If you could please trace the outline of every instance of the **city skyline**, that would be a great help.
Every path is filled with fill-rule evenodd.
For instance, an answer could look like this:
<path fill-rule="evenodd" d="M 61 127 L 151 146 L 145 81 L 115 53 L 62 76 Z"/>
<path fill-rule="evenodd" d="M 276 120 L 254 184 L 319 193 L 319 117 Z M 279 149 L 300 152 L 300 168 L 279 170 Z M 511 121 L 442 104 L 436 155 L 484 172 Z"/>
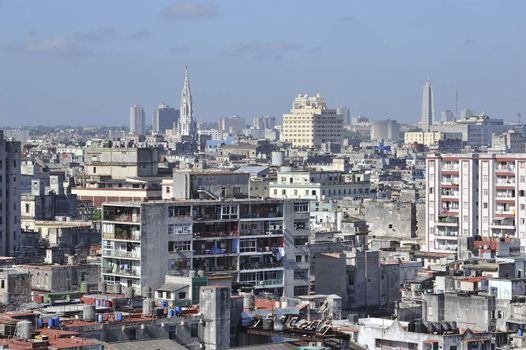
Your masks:
<path fill-rule="evenodd" d="M 237 114 L 249 119 L 257 115 L 269 114 L 279 118 L 288 111 L 291 99 L 299 93 L 322 94 L 330 106 L 349 105 L 352 115 L 363 115 L 375 120 L 390 118 L 415 124 L 419 120 L 422 82 L 429 76 L 435 88 L 435 113 L 455 108 L 455 93 L 459 92 L 459 110 L 466 108 L 511 120 L 526 108 L 523 98 L 525 69 L 521 62 L 526 50 L 515 43 L 520 42 L 520 9 L 526 7 L 523 2 L 483 2 L 474 7 L 471 2 L 443 1 L 428 4 L 410 0 L 401 5 L 383 1 L 366 4 L 345 1 L 328 4 L 322 8 L 310 1 L 302 2 L 303 19 L 293 16 L 297 2 L 268 6 L 238 2 L 163 1 L 152 5 L 133 1 L 91 6 L 61 1 L 47 3 L 0 1 L 1 35 L 0 61 L 5 69 L 0 86 L 0 114 L 3 125 L 15 126 L 39 123 L 45 125 L 69 124 L 118 125 L 126 124 L 128 106 L 140 103 L 149 116 L 161 99 L 171 106 L 178 106 L 182 71 L 188 65 L 192 73 L 195 118 L 199 123 Z M 493 23 L 497 25 L 472 29 L 471 23 Z M 139 13 L 143 21 L 131 21 Z M 308 24 L 315 20 L 320 24 L 313 28 Z"/>

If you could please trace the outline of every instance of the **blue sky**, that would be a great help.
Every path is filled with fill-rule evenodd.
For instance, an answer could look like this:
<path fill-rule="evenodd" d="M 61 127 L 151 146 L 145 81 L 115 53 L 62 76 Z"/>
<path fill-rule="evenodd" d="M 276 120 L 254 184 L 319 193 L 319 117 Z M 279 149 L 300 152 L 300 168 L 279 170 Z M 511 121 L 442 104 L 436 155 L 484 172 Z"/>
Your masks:
<path fill-rule="evenodd" d="M 526 1 L 522 0 L 394 0 L 341 1 L 279 0 L 167 1 L 103 0 L 0 0 L 0 125 L 127 125 L 129 105 L 143 104 L 150 122 L 153 108 L 162 100 L 178 107 L 185 66 L 189 66 L 195 113 L 197 121 L 208 121 L 234 114 L 249 118 L 264 114 L 279 116 L 290 108 L 292 100 L 297 93 L 322 93 L 331 106 L 349 105 L 352 115 L 362 115 L 375 119 L 392 118 L 415 123 L 420 113 L 422 87 L 427 77 L 432 81 L 435 91 L 436 112 L 454 108 L 455 92 L 459 91 L 459 107 L 513 120 L 518 112 L 526 113 L 526 27 L 524 20 Z"/>

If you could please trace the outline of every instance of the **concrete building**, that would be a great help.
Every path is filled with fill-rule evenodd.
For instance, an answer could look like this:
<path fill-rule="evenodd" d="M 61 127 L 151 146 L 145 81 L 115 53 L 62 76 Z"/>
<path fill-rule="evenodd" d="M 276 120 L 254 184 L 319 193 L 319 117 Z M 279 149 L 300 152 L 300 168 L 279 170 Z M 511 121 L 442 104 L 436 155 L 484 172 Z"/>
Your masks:
<path fill-rule="evenodd" d="M 427 174 L 426 185 L 427 192 L 426 205 L 426 249 L 430 251 L 458 251 L 459 254 L 465 251 L 466 247 L 458 245 L 463 241 L 478 235 L 485 237 L 511 237 L 521 239 L 521 252 L 526 251 L 526 210 L 523 203 L 526 190 L 526 154 L 484 154 L 456 154 L 428 155 L 426 163 Z"/>
<path fill-rule="evenodd" d="M 112 179 L 125 179 L 131 177 L 152 177 L 157 175 L 158 169 L 158 160 L 157 149 L 153 148 L 103 147 L 94 147 L 85 149 L 84 166 L 85 174 L 88 178 L 99 180 L 100 178 L 109 177 Z"/>
<path fill-rule="evenodd" d="M 462 133 L 458 132 L 447 132 L 431 131 L 427 132 L 417 131 L 412 132 L 408 132 L 404 133 L 404 143 L 407 145 L 414 144 L 412 143 L 422 144 L 428 147 L 438 145 L 439 141 L 443 140 L 462 139 Z"/>
<path fill-rule="evenodd" d="M 374 121 L 371 126 L 371 134 L 370 138 L 374 141 L 398 141 L 400 138 L 400 126 L 396 120 L 386 119 L 388 120 Z"/>
<path fill-rule="evenodd" d="M 24 266 L 30 277 L 31 288 L 38 291 L 56 294 L 58 293 L 79 292 L 82 288 L 84 293 L 91 291 L 99 291 L 100 270 L 100 266 L 92 264 L 60 265 L 28 265 Z"/>
<path fill-rule="evenodd" d="M 0 304 L 15 306 L 30 302 L 31 300 L 31 288 L 29 274 L 18 269 L 2 269 L 0 272 Z"/>
<path fill-rule="evenodd" d="M 525 134 L 525 126 L 521 124 L 504 124 L 503 119 L 493 119 L 486 115 L 481 115 L 477 116 L 473 116 L 463 119 L 459 119 L 455 122 L 443 124 L 436 124 L 431 127 L 431 131 L 437 131 L 447 133 L 462 133 L 462 140 L 466 145 L 474 147 L 481 146 L 490 146 L 492 141 L 492 135 L 495 133 L 501 133 L 506 132 L 511 129 L 515 130 L 521 134 Z"/>
<path fill-rule="evenodd" d="M 176 130 L 179 122 L 179 110 L 169 106 L 162 101 L 161 104 L 154 110 L 152 122 L 152 129 L 153 133 L 157 133 L 164 134 L 166 130 Z"/>
<path fill-rule="evenodd" d="M 20 211 L 21 189 L 21 143 L 17 141 L 11 141 L 4 139 L 2 130 L 0 130 L 0 256 L 14 256 L 20 249 Z"/>
<path fill-rule="evenodd" d="M 173 174 L 173 180 L 163 180 L 163 199 L 194 199 L 241 198 L 247 198 L 250 175 L 249 173 L 235 173 L 230 171 L 214 169 L 208 170 L 175 170 Z"/>
<path fill-rule="evenodd" d="M 526 137 L 521 134 L 515 130 L 508 130 L 507 132 L 497 133 L 493 133 L 492 137 L 491 146 L 491 152 L 517 153 L 524 153 L 526 150 Z"/>
<path fill-rule="evenodd" d="M 224 132 L 226 132 L 233 135 L 236 135 L 246 128 L 246 119 L 236 115 L 228 117 L 220 118 L 219 123 L 219 129 Z"/>
<path fill-rule="evenodd" d="M 132 105 L 129 112 L 130 132 L 131 134 L 142 135 L 145 133 L 145 113 L 143 107 L 139 105 Z"/>
<path fill-rule="evenodd" d="M 351 123 L 350 109 L 348 106 L 344 105 L 343 105 L 337 108 L 337 114 L 339 114 L 343 116 L 343 119 L 344 125 L 348 126 L 352 124 Z"/>
<path fill-rule="evenodd" d="M 449 327 L 450 330 L 435 332 L 435 324 L 430 324 L 423 326 L 417 322 L 404 322 L 397 320 L 393 320 L 378 318 L 367 318 L 358 320 L 358 329 L 354 332 L 355 337 L 354 340 L 368 349 L 395 349 L 432 350 L 436 349 L 451 350 L 488 350 L 493 346 L 492 341 L 492 337 L 490 332 L 474 332 L 468 329 L 460 332 L 459 327 Z M 438 324 L 440 330 L 442 326 Z"/>
<path fill-rule="evenodd" d="M 343 139 L 343 115 L 337 113 L 336 109 L 329 109 L 324 98 L 319 94 L 311 97 L 299 94 L 295 99 L 290 113 L 283 114 L 282 139 L 285 142 L 291 143 L 293 147 L 314 148 L 319 148 L 325 143 L 341 144 Z"/>
<path fill-rule="evenodd" d="M 264 116 L 254 117 L 253 120 L 252 126 L 254 129 L 261 130 L 270 129 L 274 129 L 276 124 L 276 118 L 268 115 Z"/>
<path fill-rule="evenodd" d="M 374 309 L 393 306 L 393 302 L 400 300 L 400 264 L 381 264 L 379 251 L 371 251 L 355 249 L 341 253 L 325 253 L 316 255 L 315 282 L 315 291 L 319 294 L 336 294 L 342 298 L 342 307 L 347 310 Z"/>
<path fill-rule="evenodd" d="M 423 131 L 430 131 L 430 128 L 435 122 L 434 97 L 433 88 L 429 80 L 427 80 L 423 88 L 423 92 L 422 105 L 421 115 L 420 126 Z"/>
<path fill-rule="evenodd" d="M 225 199 L 221 200 L 185 200 L 139 203 L 104 203 L 102 228 L 103 236 L 102 280 L 108 284 L 119 284 L 124 287 L 131 287 L 138 293 L 143 293 L 150 288 L 154 290 L 163 284 L 167 274 L 188 275 L 191 270 L 202 271 L 205 276 L 231 274 L 233 282 L 253 286 L 258 293 L 265 291 L 280 295 L 290 296 L 308 285 L 308 259 L 298 261 L 297 256 L 308 256 L 305 245 L 308 240 L 309 203 L 304 201 L 287 201 L 271 199 L 247 199 L 243 200 Z"/>
<path fill-rule="evenodd" d="M 454 122 L 455 121 L 455 117 L 454 113 L 450 110 L 446 110 L 446 111 L 441 112 L 441 119 L 442 123 Z"/>
<path fill-rule="evenodd" d="M 364 174 L 358 173 L 345 173 L 337 171 L 309 171 L 293 170 L 289 167 L 282 167 L 277 174 L 277 178 L 275 182 L 271 182 L 269 186 L 270 196 L 273 198 L 306 199 L 320 201 L 326 199 L 334 199 L 348 197 L 368 197 L 370 192 L 370 183 L 368 179 Z"/>

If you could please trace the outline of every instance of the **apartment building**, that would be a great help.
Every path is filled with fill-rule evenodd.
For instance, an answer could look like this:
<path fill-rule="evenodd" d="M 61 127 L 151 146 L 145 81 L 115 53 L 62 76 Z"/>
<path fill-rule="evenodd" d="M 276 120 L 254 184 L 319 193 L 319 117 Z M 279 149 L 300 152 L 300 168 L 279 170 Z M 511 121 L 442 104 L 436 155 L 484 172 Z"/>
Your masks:
<path fill-rule="evenodd" d="M 142 203 L 108 203 L 103 205 L 102 244 L 103 251 L 102 264 L 102 280 L 108 284 L 119 284 L 126 288 L 131 287 L 138 293 L 145 293 L 149 290 L 154 290 L 164 284 L 166 275 L 188 276 L 191 271 L 201 271 L 204 276 L 231 274 L 233 283 L 253 286 L 256 293 L 265 292 L 288 296 L 301 295 L 308 287 L 308 254 L 306 245 L 308 241 L 309 201 L 290 201 L 271 199 L 227 199 L 223 200 L 179 200 Z"/>
<path fill-rule="evenodd" d="M 277 180 L 269 185 L 270 196 L 274 198 L 305 199 L 320 201 L 327 199 L 335 199 L 347 197 L 368 197 L 370 193 L 370 182 L 366 175 L 362 173 L 345 173 L 338 171 L 324 171 L 294 170 L 289 167 L 282 167 L 277 174 Z"/>
<path fill-rule="evenodd" d="M 282 138 L 283 141 L 291 143 L 293 147 L 314 148 L 318 148 L 325 143 L 330 143 L 341 144 L 343 137 L 343 115 L 337 113 L 337 109 L 328 109 L 325 99 L 318 94 L 314 96 L 303 95 L 299 94 L 295 99 L 290 113 L 283 115 Z"/>
<path fill-rule="evenodd" d="M 13 255 L 20 250 L 20 210 L 21 188 L 21 143 L 17 141 L 12 141 L 4 139 L 2 130 L 0 130 L 0 256 L 6 256 Z"/>
<path fill-rule="evenodd" d="M 521 252 L 526 251 L 526 154 L 509 154 L 461 154 L 429 155 L 426 161 L 427 175 L 426 226 L 426 245 L 428 251 L 456 251 L 460 254 L 467 248 L 460 244 L 466 239 L 478 235 L 484 237 L 512 237 L 521 239 Z"/>

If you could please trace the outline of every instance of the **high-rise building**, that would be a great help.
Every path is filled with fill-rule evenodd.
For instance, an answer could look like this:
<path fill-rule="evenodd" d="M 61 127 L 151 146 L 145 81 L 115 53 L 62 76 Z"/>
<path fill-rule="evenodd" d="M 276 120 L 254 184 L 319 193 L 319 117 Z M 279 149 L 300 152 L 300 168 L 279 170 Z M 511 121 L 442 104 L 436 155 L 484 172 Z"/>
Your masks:
<path fill-rule="evenodd" d="M 455 117 L 454 113 L 450 110 L 446 110 L 441 113 L 441 121 L 444 123 L 455 121 Z"/>
<path fill-rule="evenodd" d="M 434 124 L 435 120 L 434 103 L 433 88 L 429 80 L 427 80 L 423 88 L 423 93 L 422 108 L 420 126 L 424 131 L 429 131 L 432 124 Z"/>
<path fill-rule="evenodd" d="M 193 117 L 193 105 L 188 74 L 188 70 L 186 68 L 184 83 L 182 92 L 181 96 L 180 113 L 178 129 L 178 135 L 182 137 L 190 137 L 194 138 L 196 135 L 196 123 Z"/>
<path fill-rule="evenodd" d="M 133 134 L 139 135 L 143 135 L 145 130 L 145 115 L 143 107 L 139 105 L 133 105 L 130 109 L 130 133 Z"/>
<path fill-rule="evenodd" d="M 343 137 L 343 116 L 337 113 L 337 109 L 328 109 L 325 99 L 318 94 L 315 96 L 311 96 L 299 94 L 295 99 L 290 113 L 283 115 L 282 137 L 283 141 L 292 143 L 293 147 L 318 148 L 327 143 L 341 144 Z"/>
<path fill-rule="evenodd" d="M 272 117 L 268 115 L 264 116 L 254 117 L 252 127 L 255 129 L 259 130 L 270 129 L 274 129 L 276 122 L 276 121 L 275 117 Z"/>
<path fill-rule="evenodd" d="M 219 123 L 219 129 L 225 132 L 227 132 L 235 135 L 241 132 L 246 126 L 246 119 L 239 116 L 235 115 L 233 116 L 224 118 L 220 118 Z"/>
<path fill-rule="evenodd" d="M 155 133 L 159 133 L 163 134 L 168 129 L 173 130 L 177 128 L 179 121 L 179 110 L 169 106 L 163 102 L 154 110 L 152 124 L 152 131 Z"/>
<path fill-rule="evenodd" d="M 349 125 L 351 124 L 350 109 L 348 106 L 344 105 L 341 106 L 337 108 L 337 113 L 342 115 L 343 117 L 344 125 Z"/>
<path fill-rule="evenodd" d="M 426 161 L 427 184 L 426 211 L 426 247 L 428 251 L 453 252 L 464 254 L 467 250 L 467 240 L 475 236 L 502 238 L 520 238 L 521 253 L 526 251 L 526 210 L 524 204 L 526 189 L 526 154 L 508 153 L 499 154 L 479 153 L 477 154 L 453 154 L 429 155 Z"/>
<path fill-rule="evenodd" d="M 20 248 L 20 212 L 21 192 L 20 188 L 21 178 L 21 143 L 17 141 L 9 141 L 4 139 L 2 130 L 0 130 L 0 255 L 5 256 L 12 256 L 19 252 Z"/>
<path fill-rule="evenodd" d="M 374 121 L 371 126 L 371 140 L 378 141 L 382 140 L 385 141 L 398 141 L 400 138 L 400 124 L 395 120 L 386 119 L 388 120 Z"/>
<path fill-rule="evenodd" d="M 133 289 L 139 293 L 155 289 L 163 285 L 167 274 L 188 276 L 191 270 L 202 271 L 204 276 L 231 275 L 234 282 L 252 285 L 256 293 L 268 292 L 289 297 L 305 294 L 308 289 L 308 251 L 305 245 L 308 241 L 309 205 L 308 200 L 280 200 L 260 199 L 184 200 L 135 203 L 105 203 L 103 207 L 102 240 L 102 280 L 108 284 L 119 284 L 124 287 Z"/>

